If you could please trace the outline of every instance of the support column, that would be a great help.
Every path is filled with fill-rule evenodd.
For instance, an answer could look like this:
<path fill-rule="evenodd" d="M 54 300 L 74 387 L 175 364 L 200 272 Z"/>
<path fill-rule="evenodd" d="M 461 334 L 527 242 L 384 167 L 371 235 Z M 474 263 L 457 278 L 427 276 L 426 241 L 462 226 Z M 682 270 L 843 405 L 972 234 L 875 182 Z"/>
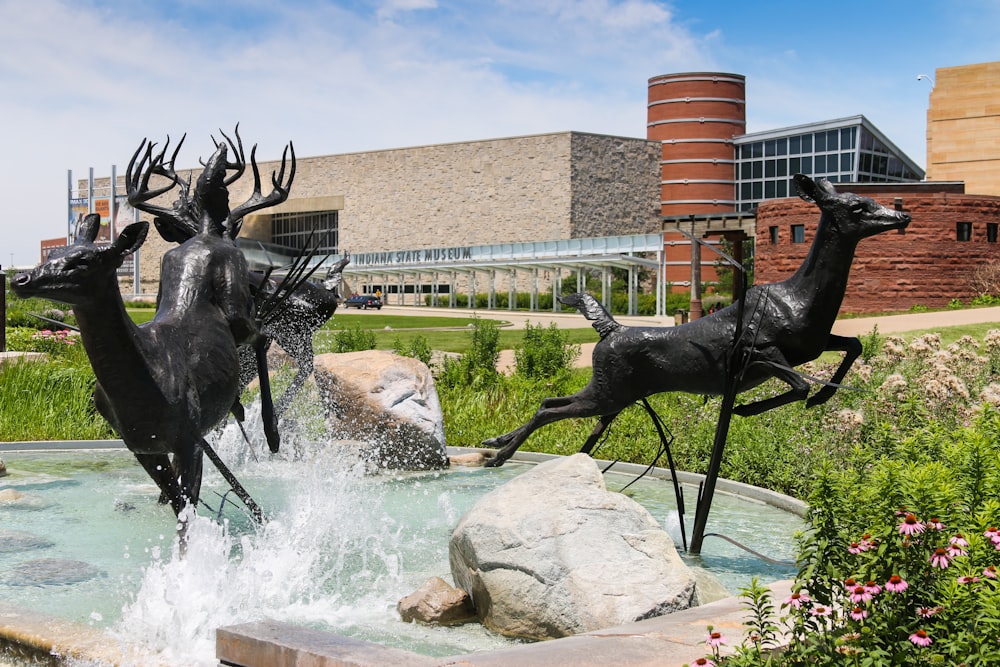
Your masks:
<path fill-rule="evenodd" d="M 610 269 L 606 266 L 602 266 L 601 287 L 601 300 L 602 304 L 609 312 L 611 311 L 610 294 Z"/>
<path fill-rule="evenodd" d="M 532 273 L 532 279 L 530 299 L 530 311 L 536 311 L 539 309 L 538 292 L 538 286 L 539 272 L 537 268 L 533 268 Z"/>
<path fill-rule="evenodd" d="M 627 311 L 629 315 L 635 315 L 637 311 L 637 273 L 634 265 L 630 265 L 628 271 L 628 279 L 627 284 L 628 300 Z"/>
<path fill-rule="evenodd" d="M 452 270 L 449 275 L 450 275 L 449 305 L 450 308 L 456 308 L 456 273 Z"/>
<path fill-rule="evenodd" d="M 517 304 L 517 269 L 512 269 L 509 274 L 508 281 L 508 310 L 516 310 Z"/>
<path fill-rule="evenodd" d="M 489 310 L 495 309 L 496 304 L 495 301 L 495 292 L 496 270 L 492 269 L 488 272 L 489 279 L 487 306 Z"/>
<path fill-rule="evenodd" d="M 691 241 L 691 289 L 689 315 L 689 321 L 696 320 L 702 316 L 701 284 L 701 244 L 692 236 Z"/>
<path fill-rule="evenodd" d="M 561 312 L 561 305 L 557 297 L 561 294 L 562 288 L 562 272 L 560 268 L 556 267 L 554 271 L 552 283 L 553 301 L 553 312 Z"/>

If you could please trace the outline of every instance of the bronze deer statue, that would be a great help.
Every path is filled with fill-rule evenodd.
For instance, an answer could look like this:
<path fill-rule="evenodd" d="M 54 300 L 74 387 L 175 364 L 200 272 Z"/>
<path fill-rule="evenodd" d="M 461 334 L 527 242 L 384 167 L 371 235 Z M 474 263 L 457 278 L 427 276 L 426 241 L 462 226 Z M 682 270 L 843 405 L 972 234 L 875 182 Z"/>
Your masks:
<path fill-rule="evenodd" d="M 177 184 L 151 190 L 148 181 L 163 165 L 163 153 L 153 156 L 153 144 L 143 141 L 130 164 L 126 177 L 130 202 L 141 209 L 167 215 L 183 215 L 186 222 L 197 224 L 197 234 L 165 254 L 161 266 L 159 298 L 153 321 L 137 326 L 127 315 L 115 274 L 125 258 L 141 246 L 149 229 L 146 221 L 127 226 L 109 247 L 94 245 L 101 219 L 89 214 L 81 224 L 75 243 L 52 253 L 48 259 L 33 270 L 16 275 L 11 286 L 19 296 L 40 296 L 72 305 L 80 328 L 82 341 L 97 378 L 95 401 L 98 410 L 112 425 L 160 490 L 178 516 L 187 504 L 197 505 L 200 493 L 203 452 L 212 453 L 203 436 L 225 417 L 239 398 L 238 346 L 260 338 L 252 313 L 247 262 L 226 232 L 237 218 L 286 196 L 289 183 L 276 184 L 277 194 L 262 198 L 258 187 L 248 202 L 230 211 L 228 204 L 227 145 L 218 145 L 198 180 L 194 195 L 182 192 L 183 207 L 161 208 L 148 203 Z M 136 172 L 136 158 L 146 149 Z"/>
<path fill-rule="evenodd" d="M 790 386 L 785 393 L 733 408 L 736 415 L 754 415 L 804 398 L 808 407 L 818 406 L 831 398 L 862 349 L 859 339 L 831 334 L 844 295 L 856 247 L 862 239 L 890 230 L 905 228 L 910 222 L 909 214 L 889 209 L 868 198 L 837 192 L 828 181 L 795 174 L 794 181 L 800 197 L 819 206 L 821 214 L 815 238 L 806 259 L 796 273 L 784 281 L 754 286 L 747 291 L 742 306 L 739 302 L 700 319 L 675 327 L 629 327 L 618 324 L 596 299 L 583 293 L 559 298 L 562 303 L 578 308 L 601 335 L 593 353 L 593 377 L 585 388 L 571 396 L 545 399 L 533 417 L 518 429 L 483 442 L 484 446 L 500 448 L 487 466 L 501 466 L 538 427 L 570 417 L 599 417 L 598 423 L 581 450 L 588 454 L 604 430 L 624 408 L 653 394 L 678 391 L 704 395 L 722 395 L 727 377 L 726 358 L 735 347 L 740 364 L 736 391 L 746 391 L 773 377 Z M 840 351 L 846 354 L 829 382 L 807 400 L 810 385 L 793 368 L 816 358 L 825 351 Z M 739 312 L 747 315 L 741 323 Z"/>

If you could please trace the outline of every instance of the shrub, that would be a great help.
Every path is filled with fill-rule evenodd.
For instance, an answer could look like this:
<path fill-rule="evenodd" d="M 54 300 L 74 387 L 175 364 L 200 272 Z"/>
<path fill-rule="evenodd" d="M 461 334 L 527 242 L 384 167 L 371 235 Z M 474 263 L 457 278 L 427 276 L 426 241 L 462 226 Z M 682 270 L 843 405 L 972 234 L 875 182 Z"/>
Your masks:
<path fill-rule="evenodd" d="M 376 345 L 376 337 L 374 332 L 355 326 L 355 327 L 338 331 L 335 335 L 334 347 L 334 351 L 340 353 L 375 349 Z"/>
<path fill-rule="evenodd" d="M 515 349 L 515 372 L 527 378 L 549 378 L 568 370 L 580 353 L 580 346 L 568 344 L 567 335 L 553 323 L 546 327 L 540 325 L 534 326 L 528 321 L 525 326 L 523 343 Z"/>
<path fill-rule="evenodd" d="M 496 368 L 499 357 L 499 327 L 496 321 L 474 318 L 470 349 L 458 359 L 445 358 L 439 379 L 444 386 L 482 388 L 493 386 L 500 375 Z"/>
<path fill-rule="evenodd" d="M 394 340 L 393 347 L 394 352 L 399 355 L 415 358 L 421 361 L 425 364 L 429 365 L 431 360 L 432 351 L 426 337 L 418 335 L 410 342 L 409 346 L 405 346 L 398 335 Z"/>

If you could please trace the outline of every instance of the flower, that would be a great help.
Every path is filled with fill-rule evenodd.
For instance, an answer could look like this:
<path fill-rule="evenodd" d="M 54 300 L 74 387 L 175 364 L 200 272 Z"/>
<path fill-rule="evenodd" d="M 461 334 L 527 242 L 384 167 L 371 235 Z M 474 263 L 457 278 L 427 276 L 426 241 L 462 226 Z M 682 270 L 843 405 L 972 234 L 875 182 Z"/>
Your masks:
<path fill-rule="evenodd" d="M 786 600 L 785 604 L 790 607 L 798 609 L 801 608 L 804 603 L 808 603 L 811 599 L 805 591 L 798 591 L 792 593 L 790 597 Z"/>
<path fill-rule="evenodd" d="M 931 528 L 937 531 L 945 530 L 944 524 L 940 521 L 938 517 L 932 517 L 927 523 L 927 527 Z"/>
<path fill-rule="evenodd" d="M 986 567 L 983 571 L 983 575 L 988 578 L 994 579 L 998 578 L 998 574 L 996 566 L 991 565 Z"/>
<path fill-rule="evenodd" d="M 908 536 L 919 534 L 925 530 L 924 524 L 919 521 L 913 513 L 907 513 L 904 518 L 898 529 L 901 534 Z"/>
<path fill-rule="evenodd" d="M 938 606 L 936 607 L 920 607 L 917 609 L 917 613 L 920 617 L 925 618 L 930 618 L 943 609 L 942 607 Z"/>
<path fill-rule="evenodd" d="M 1000 537 L 1000 530 L 996 527 L 991 527 L 984 531 L 983 536 L 992 541 Z"/>
<path fill-rule="evenodd" d="M 958 583 L 963 584 L 975 583 L 979 581 L 979 578 L 975 576 L 962 576 L 958 578 Z"/>
<path fill-rule="evenodd" d="M 929 560 L 932 568 L 935 567 L 945 569 L 949 567 L 952 557 L 949 553 L 949 551 L 944 548 L 936 548 Z"/>
<path fill-rule="evenodd" d="M 709 647 L 713 649 L 717 648 L 722 645 L 726 644 L 726 639 L 720 632 L 714 631 L 710 631 L 706 639 L 706 643 Z"/>
<path fill-rule="evenodd" d="M 810 614 L 814 616 L 821 617 L 830 616 L 832 613 L 832 609 L 828 607 L 820 606 L 816 606 L 810 610 Z"/>
<path fill-rule="evenodd" d="M 909 636 L 909 641 L 917 646 L 926 647 L 933 643 L 931 639 L 924 630 L 918 629 Z"/>
<path fill-rule="evenodd" d="M 872 598 L 872 594 L 863 586 L 858 585 L 851 589 L 849 597 L 851 602 L 856 604 L 860 602 L 869 602 Z"/>
<path fill-rule="evenodd" d="M 715 663 L 711 660 L 705 657 L 701 657 L 694 660 L 692 664 L 699 667 L 715 667 Z"/>
<path fill-rule="evenodd" d="M 900 593 L 906 590 L 910 585 L 898 575 L 892 575 L 886 583 L 885 586 L 886 590 L 895 593 Z"/>
<path fill-rule="evenodd" d="M 864 587 L 865 591 L 874 596 L 879 594 L 882 590 L 881 586 L 880 586 L 875 582 L 870 580 L 865 583 Z"/>
<path fill-rule="evenodd" d="M 968 547 L 968 543 L 961 534 L 957 534 L 950 539 L 947 549 L 948 554 L 953 558 L 968 555 L 964 547 Z"/>
<path fill-rule="evenodd" d="M 854 607 L 850 614 L 851 618 L 857 621 L 860 621 L 864 619 L 868 616 L 868 611 L 860 607 Z"/>

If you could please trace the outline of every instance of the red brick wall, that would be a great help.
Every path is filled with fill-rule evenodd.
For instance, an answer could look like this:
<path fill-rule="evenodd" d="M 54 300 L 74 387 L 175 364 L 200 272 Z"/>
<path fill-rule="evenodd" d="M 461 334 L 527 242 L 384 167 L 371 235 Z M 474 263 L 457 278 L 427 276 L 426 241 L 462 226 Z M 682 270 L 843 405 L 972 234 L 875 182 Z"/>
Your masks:
<path fill-rule="evenodd" d="M 892 207 L 894 196 L 903 196 L 903 209 L 913 217 L 904 234 L 890 231 L 861 241 L 857 250 L 841 311 L 856 313 L 905 310 L 914 305 L 942 307 L 955 298 L 967 300 L 975 296 L 969 286 L 970 273 L 983 263 L 1000 261 L 1000 242 L 987 243 L 987 223 L 1000 223 L 1000 197 L 942 193 L 916 195 L 887 193 L 873 197 L 885 206 Z M 758 210 L 755 255 L 755 282 L 759 284 L 783 280 L 796 271 L 803 261 L 811 245 L 819 218 L 819 209 L 813 204 L 797 199 L 784 199 L 761 203 Z M 955 239 L 958 222 L 972 222 L 972 239 L 965 242 Z M 791 226 L 800 224 L 805 227 L 805 243 L 791 243 Z M 778 226 L 779 240 L 777 245 L 771 245 L 769 228 Z"/>

